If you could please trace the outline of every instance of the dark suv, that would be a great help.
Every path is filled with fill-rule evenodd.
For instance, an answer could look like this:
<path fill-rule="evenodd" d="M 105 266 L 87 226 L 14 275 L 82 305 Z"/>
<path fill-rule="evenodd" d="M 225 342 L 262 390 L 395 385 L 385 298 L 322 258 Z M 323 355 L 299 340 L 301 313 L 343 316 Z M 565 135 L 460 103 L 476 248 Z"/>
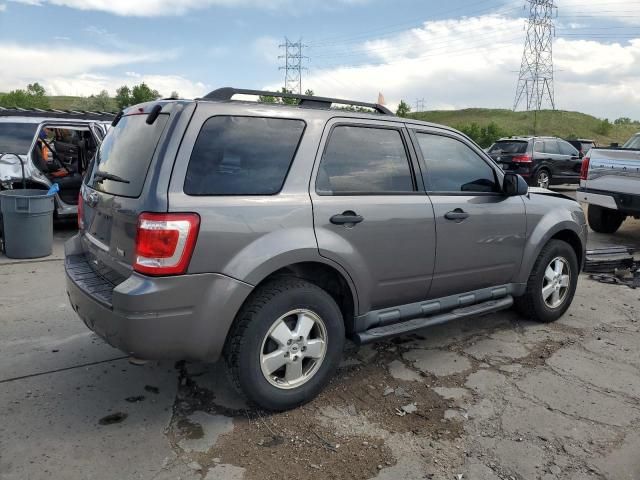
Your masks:
<path fill-rule="evenodd" d="M 529 185 L 547 188 L 553 184 L 579 184 L 582 158 L 578 150 L 566 141 L 553 137 L 512 137 L 498 140 L 487 153 L 502 167 L 505 172 L 512 172 L 520 175 L 527 180 Z"/>
<path fill-rule="evenodd" d="M 574 140 L 570 139 L 565 140 L 576 148 L 579 152 L 581 158 L 587 155 L 590 150 L 597 147 L 596 141 L 588 139 L 576 139 Z"/>
<path fill-rule="evenodd" d="M 198 100 L 159 101 L 131 107 L 116 118 L 85 178 L 80 202 L 79 233 L 66 243 L 66 275 L 70 304 L 87 325 L 112 345 L 136 357 L 215 361 L 223 356 L 234 384 L 255 404 L 271 409 L 287 409 L 310 400 L 323 388 L 340 362 L 346 337 L 360 344 L 380 341 L 452 320 L 490 313 L 515 305 L 528 318 L 544 322 L 556 321 L 570 307 L 584 255 L 587 227 L 580 204 L 548 190 L 530 193 L 522 177 L 504 172 L 470 139 L 450 128 L 395 116 L 383 106 L 325 98 L 221 88 Z M 297 105 L 271 104 L 232 100 L 235 94 L 282 97 L 296 100 Z M 372 109 L 372 113 L 338 110 L 331 105 L 344 103 Z"/>

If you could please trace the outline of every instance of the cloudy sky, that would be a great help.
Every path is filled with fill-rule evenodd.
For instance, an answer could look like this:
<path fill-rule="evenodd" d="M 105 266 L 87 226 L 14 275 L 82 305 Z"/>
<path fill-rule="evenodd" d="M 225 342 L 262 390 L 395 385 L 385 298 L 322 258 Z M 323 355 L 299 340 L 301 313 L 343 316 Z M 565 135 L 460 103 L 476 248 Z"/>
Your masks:
<path fill-rule="evenodd" d="M 194 97 L 221 86 L 240 86 L 250 88 L 280 88 L 283 83 L 279 46 L 286 35 L 292 39 L 302 38 L 307 47 L 303 88 L 310 88 L 320 95 L 375 101 L 380 90 L 392 107 L 403 98 L 413 104 L 417 98 L 424 98 L 427 110 L 478 107 L 512 108 L 524 42 L 524 0 L 450 0 L 446 2 L 415 0 L 0 0 L 0 92 L 22 87 L 37 80 L 53 95 L 88 95 L 106 88 L 112 95 L 119 85 L 145 82 L 166 95 L 175 90 L 185 97 Z M 557 0 L 556 37 L 554 41 L 557 107 L 612 119 L 625 115 L 640 120 L 640 0 Z"/>

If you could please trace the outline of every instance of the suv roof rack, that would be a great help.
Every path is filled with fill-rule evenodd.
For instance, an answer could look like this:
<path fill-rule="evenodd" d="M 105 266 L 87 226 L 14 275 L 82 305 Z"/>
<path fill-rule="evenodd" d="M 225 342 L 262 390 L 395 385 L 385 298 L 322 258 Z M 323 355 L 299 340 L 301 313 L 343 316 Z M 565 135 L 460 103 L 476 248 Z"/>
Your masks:
<path fill-rule="evenodd" d="M 395 115 L 389 109 L 382 105 L 378 104 L 332 98 L 289 93 L 274 92 L 246 89 L 240 89 L 229 87 L 224 87 L 213 91 L 201 98 L 201 100 L 224 101 L 231 100 L 233 96 L 240 94 L 249 95 L 296 99 L 300 101 L 298 105 L 310 108 L 329 109 L 334 104 L 338 104 L 356 106 L 369 108 L 383 115 Z"/>
<path fill-rule="evenodd" d="M 13 116 L 18 117 L 41 117 L 54 118 L 71 119 L 112 121 L 116 114 L 112 112 L 84 111 L 61 110 L 57 109 L 23 108 L 18 107 L 14 108 L 10 108 L 0 107 L 0 117 L 9 117 Z"/>

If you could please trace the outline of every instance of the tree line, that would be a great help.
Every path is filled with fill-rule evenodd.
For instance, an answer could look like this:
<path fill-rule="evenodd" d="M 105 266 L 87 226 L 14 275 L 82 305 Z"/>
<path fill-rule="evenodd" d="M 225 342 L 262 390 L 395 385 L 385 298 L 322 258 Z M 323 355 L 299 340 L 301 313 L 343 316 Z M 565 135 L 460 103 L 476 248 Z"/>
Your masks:
<path fill-rule="evenodd" d="M 143 82 L 132 87 L 125 85 L 118 88 L 113 98 L 107 90 L 85 97 L 79 97 L 73 100 L 67 108 L 72 110 L 91 111 L 109 111 L 120 110 L 136 104 L 156 100 L 161 97 L 159 92 Z M 0 107 L 11 108 L 34 108 L 47 109 L 51 108 L 51 101 L 44 87 L 37 82 L 29 85 L 24 89 L 18 89 L 5 93 L 0 93 Z M 173 91 L 170 98 L 179 98 L 178 92 Z"/>

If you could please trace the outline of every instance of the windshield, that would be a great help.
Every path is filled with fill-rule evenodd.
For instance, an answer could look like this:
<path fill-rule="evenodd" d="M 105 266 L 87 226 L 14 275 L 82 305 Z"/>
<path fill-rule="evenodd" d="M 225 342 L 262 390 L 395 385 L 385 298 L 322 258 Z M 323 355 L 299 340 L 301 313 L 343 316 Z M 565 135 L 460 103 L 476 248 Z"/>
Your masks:
<path fill-rule="evenodd" d="M 30 148 L 37 130 L 38 124 L 34 123 L 0 123 L 0 153 L 13 153 L 23 155 L 28 154 Z"/>
<path fill-rule="evenodd" d="M 141 193 L 152 158 L 161 135 L 167 123 L 169 115 L 161 114 L 151 126 L 146 123 L 147 115 L 133 115 L 123 117 L 116 126 L 110 129 L 103 142 L 97 154 L 97 161 L 92 184 L 97 190 L 119 196 L 136 197 Z"/>
<path fill-rule="evenodd" d="M 519 154 L 526 153 L 528 144 L 528 142 L 520 141 L 500 141 L 494 144 L 489 153 L 496 153 Z"/>
<path fill-rule="evenodd" d="M 632 149 L 640 149 L 640 134 L 638 134 L 633 137 L 626 143 L 624 144 L 623 148 Z"/>

